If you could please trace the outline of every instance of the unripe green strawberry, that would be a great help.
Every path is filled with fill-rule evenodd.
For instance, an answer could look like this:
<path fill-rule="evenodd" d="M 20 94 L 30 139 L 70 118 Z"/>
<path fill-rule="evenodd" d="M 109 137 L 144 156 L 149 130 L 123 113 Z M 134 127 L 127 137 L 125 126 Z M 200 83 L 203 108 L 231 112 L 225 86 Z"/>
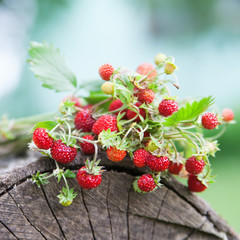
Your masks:
<path fill-rule="evenodd" d="M 166 74 L 173 74 L 176 68 L 176 66 L 172 63 L 167 63 L 164 70 Z"/>
<path fill-rule="evenodd" d="M 154 59 L 156 65 L 159 65 L 160 64 L 167 58 L 165 54 L 161 53 L 160 53 L 156 55 Z"/>
<path fill-rule="evenodd" d="M 61 205 L 64 206 L 70 206 L 72 204 L 72 200 L 69 200 L 65 202 L 61 202 Z"/>
<path fill-rule="evenodd" d="M 112 82 L 104 82 L 106 83 L 102 84 L 101 89 L 103 93 L 110 95 L 112 95 L 114 91 L 114 86 Z"/>

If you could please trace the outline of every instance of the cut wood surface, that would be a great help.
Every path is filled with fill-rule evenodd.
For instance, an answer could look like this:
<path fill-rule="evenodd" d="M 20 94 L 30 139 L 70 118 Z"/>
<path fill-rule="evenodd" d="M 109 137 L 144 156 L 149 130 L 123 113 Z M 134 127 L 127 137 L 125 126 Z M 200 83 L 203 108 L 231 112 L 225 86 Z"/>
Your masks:
<path fill-rule="evenodd" d="M 209 205 L 195 194 L 192 193 L 172 176 L 162 178 L 162 187 L 151 193 L 141 194 L 135 192 L 132 187 L 132 182 L 135 176 L 141 175 L 146 169 L 135 168 L 130 159 L 126 157 L 122 162 L 116 163 L 108 161 L 104 152 L 100 152 L 99 157 L 106 170 L 103 174 L 103 179 L 100 186 L 92 190 L 82 190 L 75 179 L 69 179 L 70 187 L 74 187 L 78 195 L 70 207 L 64 207 L 58 203 L 59 190 L 63 187 L 62 182 L 57 183 L 56 179 L 51 179 L 49 184 L 39 188 L 29 180 L 37 171 L 46 172 L 52 172 L 55 166 L 53 160 L 46 158 L 41 158 L 28 165 L 5 174 L 0 177 L 0 240 L 21 239 L 27 240 L 50 239 L 86 240 L 90 239 L 103 240 L 124 239 L 140 240 L 189 239 L 209 240 L 225 239 L 234 240 L 239 238 L 228 225 Z M 84 163 L 87 157 L 79 153 L 77 158 L 67 167 L 76 172 Z"/>

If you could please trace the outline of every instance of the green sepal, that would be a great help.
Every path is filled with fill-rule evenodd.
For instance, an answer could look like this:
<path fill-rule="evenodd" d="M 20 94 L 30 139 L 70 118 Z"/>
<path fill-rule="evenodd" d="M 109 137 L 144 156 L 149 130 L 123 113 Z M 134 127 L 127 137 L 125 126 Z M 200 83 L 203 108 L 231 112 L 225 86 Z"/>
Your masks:
<path fill-rule="evenodd" d="M 63 187 L 62 191 L 59 192 L 61 193 L 57 196 L 59 199 L 59 203 L 63 205 L 63 206 L 67 206 L 71 205 L 71 204 L 73 200 L 77 195 L 77 193 L 74 193 L 74 188 L 69 189 L 69 192 L 67 188 Z"/>
<path fill-rule="evenodd" d="M 40 185 L 45 185 L 49 183 L 50 182 L 46 179 L 45 179 L 48 175 L 48 173 L 45 173 L 41 174 L 39 170 L 35 175 L 33 175 L 31 179 L 33 182 L 34 184 L 35 182 L 38 187 L 42 186 Z"/>
<path fill-rule="evenodd" d="M 68 178 L 76 178 L 76 174 L 71 171 L 68 169 L 64 172 L 64 176 Z"/>

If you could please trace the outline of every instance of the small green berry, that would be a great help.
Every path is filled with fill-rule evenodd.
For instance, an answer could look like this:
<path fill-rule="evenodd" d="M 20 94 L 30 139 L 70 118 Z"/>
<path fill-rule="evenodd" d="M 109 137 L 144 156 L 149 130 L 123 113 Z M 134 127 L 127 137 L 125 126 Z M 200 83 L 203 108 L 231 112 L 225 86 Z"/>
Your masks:
<path fill-rule="evenodd" d="M 176 66 L 172 63 L 167 63 L 164 70 L 166 74 L 173 74 L 174 70 L 175 72 Z"/>
<path fill-rule="evenodd" d="M 66 207 L 71 205 L 72 204 L 72 200 L 69 200 L 65 202 L 61 202 L 61 205 Z"/>

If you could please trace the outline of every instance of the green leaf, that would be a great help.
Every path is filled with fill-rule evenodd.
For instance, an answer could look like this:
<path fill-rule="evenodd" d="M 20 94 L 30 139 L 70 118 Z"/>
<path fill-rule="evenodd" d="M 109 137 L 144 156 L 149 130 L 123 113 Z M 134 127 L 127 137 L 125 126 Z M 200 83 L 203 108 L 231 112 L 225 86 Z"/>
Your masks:
<path fill-rule="evenodd" d="M 76 176 L 76 174 L 71 171 L 68 169 L 67 169 L 64 174 L 65 177 L 70 178 L 75 178 Z"/>
<path fill-rule="evenodd" d="M 75 76 L 66 64 L 64 57 L 60 53 L 59 49 L 55 49 L 53 45 L 46 42 L 40 43 L 35 42 L 31 42 L 29 52 L 30 58 L 28 61 L 30 64 L 30 68 L 33 72 L 37 79 L 41 81 L 44 87 L 55 90 L 58 92 L 62 91 L 66 92 L 67 90 L 72 92 L 76 90 L 77 85 L 77 81 Z"/>
<path fill-rule="evenodd" d="M 42 121 L 44 122 L 39 122 L 36 124 L 35 125 L 31 131 L 32 133 L 35 129 L 39 128 L 43 128 L 46 129 L 50 131 L 51 130 L 55 127 L 56 127 L 58 123 L 53 121 Z"/>
<path fill-rule="evenodd" d="M 109 96 L 105 94 L 101 91 L 91 91 L 89 95 L 89 97 L 86 97 L 84 98 L 87 102 L 91 104 L 95 104 L 108 98 L 109 98 Z"/>
<path fill-rule="evenodd" d="M 198 101 L 194 101 L 192 104 L 188 103 L 183 107 L 181 108 L 171 116 L 166 118 L 164 122 L 163 123 L 164 126 L 170 126 L 177 125 L 179 122 L 184 121 L 194 120 L 196 118 L 202 113 L 208 109 L 214 102 L 214 101 L 213 97 L 209 96 L 210 97 L 206 97 Z"/>

